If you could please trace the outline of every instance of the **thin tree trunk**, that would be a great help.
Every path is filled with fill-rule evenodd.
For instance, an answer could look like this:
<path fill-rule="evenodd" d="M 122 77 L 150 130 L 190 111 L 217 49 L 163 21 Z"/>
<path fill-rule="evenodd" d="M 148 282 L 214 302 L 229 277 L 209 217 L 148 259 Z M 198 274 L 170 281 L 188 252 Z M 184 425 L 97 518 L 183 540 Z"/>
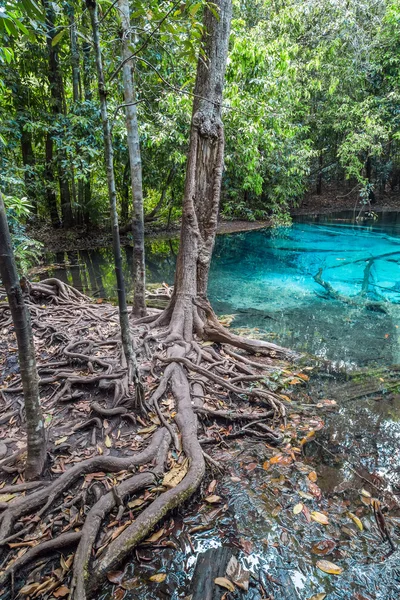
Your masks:
<path fill-rule="evenodd" d="M 319 154 L 319 167 L 318 171 L 317 182 L 316 191 L 317 195 L 321 195 L 322 191 L 322 175 L 323 161 L 323 157 L 322 150 Z"/>
<path fill-rule="evenodd" d="M 64 113 L 64 99 L 62 75 L 60 70 L 57 46 L 52 46 L 52 41 L 56 34 L 54 10 L 52 4 L 49 0 L 41 0 L 45 9 L 47 30 L 46 41 L 47 45 L 49 66 L 48 77 L 50 87 L 52 111 L 55 118 Z M 69 184 L 68 170 L 66 166 L 68 162 L 65 150 L 62 148 L 57 151 L 57 165 L 59 181 L 61 209 L 62 219 L 64 227 L 68 228 L 73 225 L 73 219 L 71 201 L 71 196 Z M 52 137 L 56 136 L 57 132 L 53 131 Z"/>
<path fill-rule="evenodd" d="M 221 116 L 221 108 L 225 74 L 232 9 L 232 0 L 219 0 L 214 4 L 220 13 L 218 19 L 209 8 L 205 9 L 204 20 L 203 53 L 198 62 L 193 104 L 192 118 L 184 194 L 180 246 L 177 263 L 173 304 L 174 308 L 171 320 L 171 332 L 173 336 L 184 336 L 186 340 L 191 340 L 193 328 L 201 327 L 197 312 L 193 310 L 192 301 L 198 296 L 206 297 L 207 292 L 209 268 L 216 235 L 223 165 L 224 147 L 224 131 Z"/>
<path fill-rule="evenodd" d="M 35 175 L 33 171 L 35 164 L 35 158 L 33 148 L 31 132 L 24 129 L 23 122 L 20 126 L 21 136 L 21 145 L 22 159 L 24 167 L 24 177 L 27 196 L 32 204 L 35 214 L 37 214 L 37 198 L 35 188 Z"/>
<path fill-rule="evenodd" d="M 115 179 L 113 163 L 113 151 L 111 133 L 108 112 L 100 43 L 97 4 L 92 0 L 86 0 L 86 6 L 90 12 L 95 52 L 102 123 L 103 127 L 104 146 L 108 188 L 113 238 L 113 250 L 116 276 L 122 344 L 128 368 L 129 380 L 135 382 L 137 394 L 139 393 L 139 382 L 138 371 L 132 336 L 130 330 L 124 279 L 122 269 L 122 261 L 117 212 Z"/>
<path fill-rule="evenodd" d="M 39 381 L 36 364 L 35 351 L 29 312 L 24 302 L 13 253 L 10 234 L 7 221 L 3 199 L 0 192 L 0 275 L 6 291 L 16 334 L 18 348 L 20 371 L 23 389 L 27 427 L 27 449 L 26 476 L 28 480 L 40 477 L 44 466 L 46 455 L 46 444 L 43 414 L 40 406 Z"/>
<path fill-rule="evenodd" d="M 72 76 L 73 98 L 73 102 L 76 103 L 80 100 L 80 61 L 78 45 L 77 38 L 77 32 L 75 18 L 74 8 L 72 4 L 68 6 L 68 13 L 70 25 L 70 36 L 71 54 Z"/>
<path fill-rule="evenodd" d="M 80 60 L 75 17 L 75 12 L 73 4 L 68 4 L 66 10 L 67 10 L 70 26 L 70 42 L 71 56 L 72 78 L 73 104 L 74 102 L 75 107 L 81 98 L 80 89 Z M 74 205 L 77 206 L 77 219 L 80 225 L 83 221 L 84 183 L 84 181 L 80 178 L 78 179 L 77 186 L 75 182 L 75 173 L 73 165 L 71 163 L 71 182 L 73 201 Z"/>
<path fill-rule="evenodd" d="M 131 173 L 131 180 L 133 204 L 133 215 L 132 226 L 134 249 L 134 265 L 135 269 L 134 292 L 134 299 L 132 311 L 132 315 L 139 317 L 146 316 L 145 289 L 145 260 L 144 237 L 143 193 L 142 184 L 142 168 L 137 114 L 136 99 L 133 71 L 133 61 L 128 59 L 132 53 L 130 46 L 131 37 L 130 32 L 130 15 L 129 0 L 119 0 L 118 3 L 122 26 L 122 39 L 123 79 L 127 134 L 127 139 Z"/>
<path fill-rule="evenodd" d="M 47 132 L 45 143 L 45 175 L 46 197 L 47 207 L 49 211 L 52 225 L 54 227 L 60 227 L 60 221 L 57 206 L 57 199 L 54 187 L 54 181 L 53 148 L 53 141 L 50 134 Z"/>
<path fill-rule="evenodd" d="M 175 167 L 172 167 L 169 172 L 161 192 L 160 198 L 155 207 L 149 213 L 145 215 L 145 221 L 152 221 L 156 216 L 163 206 L 168 189 L 172 181 L 173 177 L 175 173 Z"/>
<path fill-rule="evenodd" d="M 91 45 L 87 41 L 82 44 L 83 69 L 82 73 L 84 101 L 89 103 L 92 99 L 91 80 L 91 70 L 90 59 Z M 90 176 L 89 172 L 87 179 L 84 183 L 83 198 L 82 204 L 83 208 L 83 218 L 86 228 L 89 228 L 90 222 L 90 207 L 92 198 L 92 194 Z M 83 23 L 85 27 L 84 31 L 86 32 L 86 20 L 84 15 L 83 18 Z M 85 159 L 89 162 L 89 158 Z"/>

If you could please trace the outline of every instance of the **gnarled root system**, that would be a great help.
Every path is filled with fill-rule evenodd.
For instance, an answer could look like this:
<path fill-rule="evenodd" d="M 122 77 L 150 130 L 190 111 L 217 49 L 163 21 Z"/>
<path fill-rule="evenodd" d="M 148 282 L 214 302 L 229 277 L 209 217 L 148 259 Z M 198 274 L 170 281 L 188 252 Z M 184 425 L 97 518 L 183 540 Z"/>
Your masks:
<path fill-rule="evenodd" d="M 1 506 L 0 547 L 3 562 L 0 574 L 0 590 L 6 590 L 15 573 L 37 559 L 68 547 L 76 549 L 73 563 L 61 571 L 74 600 L 83 600 L 93 594 L 109 572 L 115 570 L 137 546 L 147 538 L 169 512 L 183 503 L 198 489 L 204 477 L 207 462 L 216 463 L 202 448 L 228 439 L 247 435 L 265 440 L 269 444 L 280 444 L 282 437 L 279 427 L 286 415 L 285 402 L 270 377 L 288 366 L 278 360 L 293 358 L 293 353 L 273 344 L 239 337 L 221 326 L 205 299 L 189 299 L 190 306 L 180 315 L 173 295 L 167 310 L 131 323 L 137 342 L 137 355 L 145 391 L 146 418 L 133 413 L 135 391 L 129 383 L 121 349 L 116 308 L 104 303 L 95 304 L 72 288 L 54 279 L 25 286 L 39 356 L 42 402 L 48 423 L 50 463 L 45 487 L 9 487 L 17 496 Z M 12 414 L 10 422 L 24 424 L 19 381 L 14 379 L 3 392 L 3 412 Z M 10 448 L 7 456 L 0 460 L 0 469 L 17 473 L 23 469 L 20 451 Z M 9 326 L 7 309 L 2 306 L 0 326 Z M 27 547 L 26 554 L 17 557 L 19 547 Z M 257 360 L 245 355 L 243 351 L 257 354 Z M 185 323 L 188 314 L 192 323 L 191 330 Z"/>

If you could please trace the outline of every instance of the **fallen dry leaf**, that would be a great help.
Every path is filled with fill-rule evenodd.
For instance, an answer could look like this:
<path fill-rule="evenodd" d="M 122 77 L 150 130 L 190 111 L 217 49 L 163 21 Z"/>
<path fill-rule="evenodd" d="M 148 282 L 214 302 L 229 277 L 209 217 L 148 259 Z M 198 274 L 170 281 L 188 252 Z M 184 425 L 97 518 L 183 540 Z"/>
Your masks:
<path fill-rule="evenodd" d="M 55 441 L 55 444 L 56 446 L 61 444 L 65 442 L 68 438 L 68 436 L 63 436 L 65 437 L 60 438 Z"/>
<path fill-rule="evenodd" d="M 306 499 L 313 500 L 313 498 L 312 494 L 306 492 L 300 491 L 298 493 L 302 498 Z"/>
<path fill-rule="evenodd" d="M 16 496 L 16 494 L 1 494 L 0 497 L 0 502 L 8 502 Z"/>
<path fill-rule="evenodd" d="M 113 598 L 115 600 L 122 600 L 125 594 L 125 590 L 120 587 L 119 587 L 114 591 Z"/>
<path fill-rule="evenodd" d="M 293 508 L 293 514 L 297 515 L 298 514 L 303 511 L 303 503 L 297 503 Z"/>
<path fill-rule="evenodd" d="M 161 529 L 154 533 L 148 538 L 145 541 L 145 542 L 152 543 L 157 541 L 163 536 L 165 532 L 164 528 Z"/>
<path fill-rule="evenodd" d="M 297 376 L 298 377 L 305 381 L 308 381 L 309 380 L 309 376 L 305 374 L 302 373 L 298 373 Z"/>
<path fill-rule="evenodd" d="M 140 498 L 138 498 L 131 501 L 128 504 L 129 509 L 130 508 L 134 508 L 140 506 L 145 502 L 144 499 Z"/>
<path fill-rule="evenodd" d="M 57 598 L 62 598 L 68 595 L 70 591 L 71 590 L 67 587 L 63 585 L 58 588 L 53 592 L 53 596 Z"/>
<path fill-rule="evenodd" d="M 188 462 L 186 458 L 181 465 L 177 464 L 169 471 L 165 474 L 161 485 L 172 488 L 177 486 L 183 479 L 187 473 L 188 469 Z"/>
<path fill-rule="evenodd" d="M 215 584 L 216 584 L 227 589 L 232 592 L 235 591 L 235 587 L 233 583 L 228 579 L 224 577 L 218 577 L 214 579 Z"/>
<path fill-rule="evenodd" d="M 359 529 L 361 531 L 363 531 L 363 525 L 361 521 L 357 516 L 350 512 L 348 512 L 348 515 L 353 521 Z"/>
<path fill-rule="evenodd" d="M 35 593 L 35 592 L 40 585 L 39 581 L 34 583 L 30 584 L 24 586 L 19 592 L 22 595 L 29 595 Z"/>
<path fill-rule="evenodd" d="M 213 494 L 217 485 L 217 480 L 213 479 L 215 480 L 212 480 L 208 487 L 207 492 L 209 494 Z"/>
<path fill-rule="evenodd" d="M 321 524 L 325 525 L 329 524 L 329 520 L 327 516 L 324 514 L 320 512 L 316 511 L 312 511 L 311 514 L 311 519 Z"/>
<path fill-rule="evenodd" d="M 138 434 L 143 434 L 150 433 L 156 430 L 157 429 L 157 425 L 151 425 L 151 426 L 143 428 L 137 431 Z"/>
<path fill-rule="evenodd" d="M 211 495 L 209 496 L 208 496 L 204 499 L 209 503 L 217 503 L 221 501 L 222 499 L 220 496 L 216 495 Z"/>
<path fill-rule="evenodd" d="M 343 571 L 343 568 L 329 561 L 323 560 L 318 560 L 316 564 L 317 567 L 324 572 L 330 574 L 340 575 Z"/>
<path fill-rule="evenodd" d="M 288 465 L 292 463 L 292 457 L 287 455 L 278 454 L 270 458 L 270 462 L 271 464 L 275 464 Z"/>
<path fill-rule="evenodd" d="M 317 480 L 317 473 L 315 471 L 311 471 L 308 475 L 308 479 L 312 482 L 315 483 Z"/>
<path fill-rule="evenodd" d="M 242 567 L 236 557 L 232 556 L 227 566 L 226 570 L 226 574 L 229 579 L 237 586 L 245 591 L 248 591 L 249 585 L 250 576 L 250 572 Z"/>
<path fill-rule="evenodd" d="M 317 500 L 320 500 L 322 496 L 322 492 L 320 488 L 314 483 L 308 480 L 307 481 L 307 486 L 309 490 L 312 494 Z"/>
<path fill-rule="evenodd" d="M 326 555 L 330 553 L 335 549 L 336 545 L 336 544 L 333 540 L 327 539 L 325 540 L 321 540 L 313 545 L 311 549 L 312 553 L 322 556 Z"/>
<path fill-rule="evenodd" d="M 310 523 L 311 521 L 310 511 L 306 505 L 303 505 L 303 507 L 302 511 L 305 517 L 307 522 Z"/>
<path fill-rule="evenodd" d="M 324 600 L 326 598 L 327 594 L 325 593 L 319 593 L 314 595 L 311 597 L 307 599 L 309 600 Z"/>
<path fill-rule="evenodd" d="M 163 582 L 166 578 L 167 577 L 166 573 L 159 573 L 154 575 L 153 575 L 148 579 L 151 581 L 159 583 Z"/>
<path fill-rule="evenodd" d="M 107 578 L 111 583 L 120 584 L 124 576 L 124 571 L 111 571 L 107 573 Z"/>

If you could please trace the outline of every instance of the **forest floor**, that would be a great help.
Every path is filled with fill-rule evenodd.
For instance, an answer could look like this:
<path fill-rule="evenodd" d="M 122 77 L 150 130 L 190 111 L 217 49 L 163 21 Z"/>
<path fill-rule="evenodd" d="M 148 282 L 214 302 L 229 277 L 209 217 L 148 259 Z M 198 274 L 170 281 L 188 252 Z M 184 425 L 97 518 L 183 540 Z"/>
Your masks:
<path fill-rule="evenodd" d="M 3 476 L 0 485 L 0 598 L 8 598 L 14 587 L 23 587 L 22 595 L 64 597 L 82 574 L 82 565 L 94 555 L 99 565 L 121 535 L 139 522 L 164 496 L 171 497 L 193 467 L 182 451 L 173 426 L 180 415 L 171 393 L 161 395 L 162 402 L 141 416 L 136 413 L 122 360 L 117 309 L 109 303 L 97 303 L 52 278 L 30 286 L 28 304 L 31 314 L 41 387 L 41 399 L 48 436 L 48 464 L 44 479 L 31 485 L 23 479 L 25 444 L 23 399 L 13 327 L 7 304 L 0 302 L 0 467 Z M 284 403 L 292 410 L 291 395 L 294 385 L 300 385 L 310 378 L 298 367 L 282 360 L 259 357 L 256 363 L 213 342 L 193 342 L 194 356 L 184 363 L 193 389 L 211 379 L 213 390 L 203 405 L 195 409 L 201 424 L 199 441 L 207 451 L 204 455 L 209 465 L 208 483 L 222 468 L 211 456 L 214 446 L 226 445 L 229 439 L 251 437 L 264 443 L 265 452 L 272 457 L 276 446 L 285 443 L 286 461 L 293 461 L 296 452 L 291 445 L 292 433 L 285 434 L 286 413 Z M 146 403 L 150 407 L 164 373 L 176 365 L 164 366 L 169 359 L 160 354 L 162 347 L 144 325 L 135 330 Z M 158 547 L 168 540 L 168 528 L 159 518 L 140 529 L 139 547 Z M 220 505 L 222 499 L 215 493 L 217 480 L 200 488 L 200 500 L 208 506 Z M 28 581 L 19 573 L 50 553 L 51 568 L 46 577 L 42 569 L 32 571 Z M 302 438 L 316 427 L 311 413 L 306 412 L 299 429 Z M 198 365 L 195 352 L 216 364 L 219 374 Z M 268 398 L 277 411 L 263 408 Z M 73 570 L 73 555 L 67 552 L 78 546 Z M 254 381 L 249 390 L 241 383 L 248 380 Z M 237 409 L 232 403 L 232 394 L 238 399 Z M 169 450 L 171 435 L 176 447 Z M 254 368 L 263 371 L 255 375 Z"/>
<path fill-rule="evenodd" d="M 136 418 L 123 391 L 123 374 L 118 361 L 118 312 L 111 304 L 84 301 L 52 305 L 40 295 L 31 307 L 40 376 L 42 402 L 48 434 L 48 464 L 44 479 L 29 488 L 23 477 L 25 444 L 23 407 L 14 334 L 7 309 L 0 314 L 0 469 L 2 473 L 0 491 L 1 537 L 0 598 L 9 599 L 8 574 L 13 574 L 13 586 L 26 598 L 65 597 L 71 590 L 75 551 L 101 503 L 110 502 L 110 510 L 104 514 L 92 547 L 97 563 L 112 545 L 155 500 L 185 477 L 188 465 L 184 454 L 171 448 L 166 455 L 166 471 L 155 479 L 144 465 L 154 458 L 151 449 L 165 437 L 165 424 L 173 424 L 176 410 L 171 394 L 166 395 L 155 412 Z M 183 568 L 188 574 L 180 589 L 192 594 L 191 578 L 198 554 L 210 536 L 226 547 L 225 563 L 215 553 L 208 556 L 218 570 L 205 583 L 203 569 L 196 569 L 193 581 L 200 576 L 199 586 L 212 583 L 215 575 L 221 577 L 221 596 L 231 585 L 238 591 L 253 587 L 253 598 L 280 597 L 280 590 L 286 590 L 286 598 L 298 597 L 286 570 L 243 567 L 261 552 L 279 552 L 292 566 L 312 549 L 320 573 L 342 573 L 348 557 L 362 561 L 366 543 L 377 552 L 379 562 L 388 550 L 388 540 L 381 544 L 379 535 L 385 538 L 386 516 L 377 530 L 370 504 L 372 495 L 379 494 L 393 516 L 398 505 L 387 491 L 387 482 L 371 475 L 366 471 L 337 488 L 337 494 L 325 493 L 319 481 L 327 467 L 324 461 L 307 458 L 306 447 L 316 439 L 319 450 L 327 416 L 338 407 L 336 401 L 308 386 L 318 365 L 308 359 L 306 364 L 264 360 L 270 388 L 286 403 L 286 421 L 274 417 L 269 422 L 274 429 L 275 442 L 253 429 L 266 411 L 242 398 L 240 404 L 232 404 L 231 394 L 217 383 L 199 413 L 201 435 L 209 460 L 206 478 L 189 503 L 169 513 L 139 545 L 127 569 L 108 572 L 108 599 L 128 597 L 131 589 L 142 598 L 170 597 L 177 585 L 172 569 Z M 140 359 L 147 401 L 153 392 L 164 368 L 161 359 L 154 368 L 144 352 Z M 128 489 L 135 478 L 143 478 L 144 485 L 135 493 L 135 485 L 127 495 L 113 498 L 113 489 Z M 219 344 L 204 343 L 201 350 L 219 354 L 222 363 L 230 358 Z M 239 422 L 226 420 L 223 415 L 233 417 L 238 410 L 244 420 L 251 410 L 253 420 Z M 297 550 L 296 532 L 302 530 L 303 544 L 300 554 Z M 321 589 L 315 566 L 311 579 L 316 590 Z M 191 362 L 188 371 L 192 384 L 197 380 Z M 268 524 L 271 519 L 282 524 L 278 531 Z M 344 455 L 336 450 L 333 457 L 341 463 Z M 138 465 L 132 478 L 129 460 Z M 381 393 L 376 386 L 361 393 Z M 237 573 L 228 570 L 230 560 L 236 565 Z M 338 533 L 337 523 L 342 524 L 342 533 Z"/>
<path fill-rule="evenodd" d="M 3 474 L 0 492 L 1 535 L 0 598 L 9 598 L 7 575 L 12 575 L 16 590 L 23 586 L 22 595 L 34 598 L 63 597 L 69 594 L 73 576 L 74 552 L 96 516 L 96 506 L 109 502 L 93 541 L 93 553 L 97 564 L 124 531 L 128 530 L 154 502 L 184 478 L 188 469 L 185 454 L 171 447 L 166 455 L 166 470 L 158 472 L 158 454 L 154 455 L 154 446 L 162 446 L 167 427 L 174 423 L 177 408 L 170 393 L 165 394 L 157 410 L 136 419 L 124 386 L 124 371 L 120 366 L 117 309 L 109 303 L 84 300 L 54 304 L 38 292 L 35 301 L 30 304 L 41 380 L 41 395 L 48 435 L 48 465 L 44 479 L 30 490 L 23 478 L 25 444 L 23 409 L 16 346 L 10 318 L 5 305 L 0 306 L 0 470 Z M 292 562 L 297 560 L 297 527 L 304 529 L 308 545 L 319 543 L 313 550 L 320 573 L 341 573 L 348 557 L 361 556 L 366 543 L 381 556 L 388 551 L 384 520 L 374 525 L 371 495 L 380 494 L 391 514 L 396 514 L 396 502 L 386 493 L 387 481 L 378 481 L 365 470 L 357 480 L 348 482 L 353 496 L 343 497 L 341 488 L 336 496 L 324 493 L 319 483 L 320 467 L 308 459 L 304 449 L 323 432 L 326 416 L 337 408 L 337 402 L 309 389 L 309 380 L 317 366 L 312 361 L 291 363 L 259 357 L 253 363 L 240 352 L 232 363 L 229 346 L 201 341 L 199 351 L 219 356 L 212 394 L 207 395 L 203 407 L 198 407 L 199 433 L 208 457 L 207 476 L 189 504 L 169 512 L 137 546 L 135 566 L 108 573 L 110 597 L 122 599 L 127 590 L 152 588 L 154 595 L 136 597 L 157 598 L 170 595 L 177 584 L 161 556 L 167 551 L 171 557 L 183 556 L 185 564 L 195 563 L 201 538 L 210 530 L 230 542 L 228 560 L 241 551 L 250 558 L 256 550 L 256 538 L 246 537 L 242 529 L 255 519 L 247 501 L 239 508 L 238 498 L 247 488 L 253 502 L 270 506 L 260 519 L 278 519 L 283 527 L 272 546 Z M 273 415 L 241 394 L 230 393 L 218 372 L 227 373 L 236 364 L 247 374 L 257 364 L 266 370 L 263 381 L 286 406 L 286 420 Z M 217 574 L 224 579 L 221 590 L 256 588 L 254 598 L 280 597 L 280 587 L 289 591 L 290 579 L 280 571 L 269 573 L 239 568 L 239 574 L 229 572 L 226 563 Z M 136 332 L 147 402 L 151 398 L 166 366 L 161 355 L 153 363 L 148 355 L 160 351 L 144 327 Z M 186 368 L 192 386 L 202 377 L 215 366 L 201 370 L 191 357 Z M 235 511 L 241 511 L 234 531 L 229 536 L 225 524 L 235 521 Z M 235 375 L 236 380 L 252 378 L 256 375 Z M 129 490 L 122 497 L 112 490 Z M 139 490 L 135 478 L 144 479 Z M 369 525 L 364 534 L 361 520 Z M 337 523 L 342 524 L 342 533 L 338 534 Z M 257 540 L 268 548 L 268 540 Z M 384 544 L 379 543 L 379 535 L 386 539 Z"/>

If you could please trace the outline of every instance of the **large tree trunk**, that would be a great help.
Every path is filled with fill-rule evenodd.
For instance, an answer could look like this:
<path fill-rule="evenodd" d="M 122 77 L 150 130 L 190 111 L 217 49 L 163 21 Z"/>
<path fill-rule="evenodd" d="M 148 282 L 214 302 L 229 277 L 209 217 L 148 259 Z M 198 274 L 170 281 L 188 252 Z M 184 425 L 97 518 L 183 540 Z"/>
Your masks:
<path fill-rule="evenodd" d="M 134 249 L 133 255 L 135 272 L 134 289 L 134 298 L 132 314 L 137 317 L 146 315 L 145 290 L 145 266 L 144 233 L 143 197 L 142 182 L 142 170 L 136 101 L 136 96 L 133 75 L 133 61 L 128 59 L 132 53 L 130 46 L 131 39 L 130 30 L 130 17 L 129 0 L 119 0 L 118 5 L 121 18 L 122 30 L 122 47 L 124 96 L 126 117 L 127 137 L 130 164 L 133 205 L 133 215 L 132 226 Z"/>
<path fill-rule="evenodd" d="M 7 221 L 3 199 L 0 192 L 0 275 L 6 291 L 16 334 L 18 348 L 20 371 L 23 389 L 27 427 L 27 446 L 26 479 L 34 479 L 40 477 L 43 469 L 46 456 L 46 447 L 44 421 L 40 401 L 34 343 L 29 312 L 24 302 L 13 253 L 10 234 Z"/>
<path fill-rule="evenodd" d="M 103 129 L 105 160 L 110 207 L 111 220 L 113 237 L 113 248 L 117 287 L 122 344 L 128 368 L 129 380 L 136 383 L 136 393 L 140 394 L 140 387 L 136 357 L 133 346 L 133 340 L 130 330 L 125 285 L 123 274 L 116 199 L 115 176 L 113 162 L 113 150 L 110 125 L 109 121 L 101 51 L 99 33 L 98 11 L 96 2 L 92 0 L 86 0 L 86 5 L 90 13 L 96 61 L 101 114 Z"/>
<path fill-rule="evenodd" d="M 49 0 L 41 0 L 45 9 L 47 30 L 46 41 L 47 45 L 49 66 L 48 77 L 50 88 L 52 107 L 52 112 L 55 118 L 64 113 L 64 99 L 62 75 L 60 70 L 57 46 L 52 46 L 52 41 L 56 34 L 54 10 L 52 4 Z M 67 157 L 65 150 L 61 148 L 57 153 L 57 165 L 59 181 L 60 196 L 62 220 L 64 227 L 68 228 L 73 225 L 73 220 L 68 172 L 66 165 L 68 164 Z M 53 138 L 58 135 L 55 131 L 51 134 Z"/>
<path fill-rule="evenodd" d="M 176 336 L 191 340 L 193 328 L 201 328 L 200 320 L 192 303 L 197 296 L 205 297 L 207 293 L 209 267 L 215 240 L 219 208 L 224 150 L 224 131 L 221 115 L 221 109 L 232 9 L 231 0 L 219 0 L 216 4 L 219 10 L 219 19 L 209 8 L 205 8 L 204 27 L 206 34 L 203 38 L 203 55 L 199 57 L 194 95 L 190 140 L 184 195 L 180 247 L 178 256 L 173 303 L 174 307 L 171 323 L 171 332 Z"/>

